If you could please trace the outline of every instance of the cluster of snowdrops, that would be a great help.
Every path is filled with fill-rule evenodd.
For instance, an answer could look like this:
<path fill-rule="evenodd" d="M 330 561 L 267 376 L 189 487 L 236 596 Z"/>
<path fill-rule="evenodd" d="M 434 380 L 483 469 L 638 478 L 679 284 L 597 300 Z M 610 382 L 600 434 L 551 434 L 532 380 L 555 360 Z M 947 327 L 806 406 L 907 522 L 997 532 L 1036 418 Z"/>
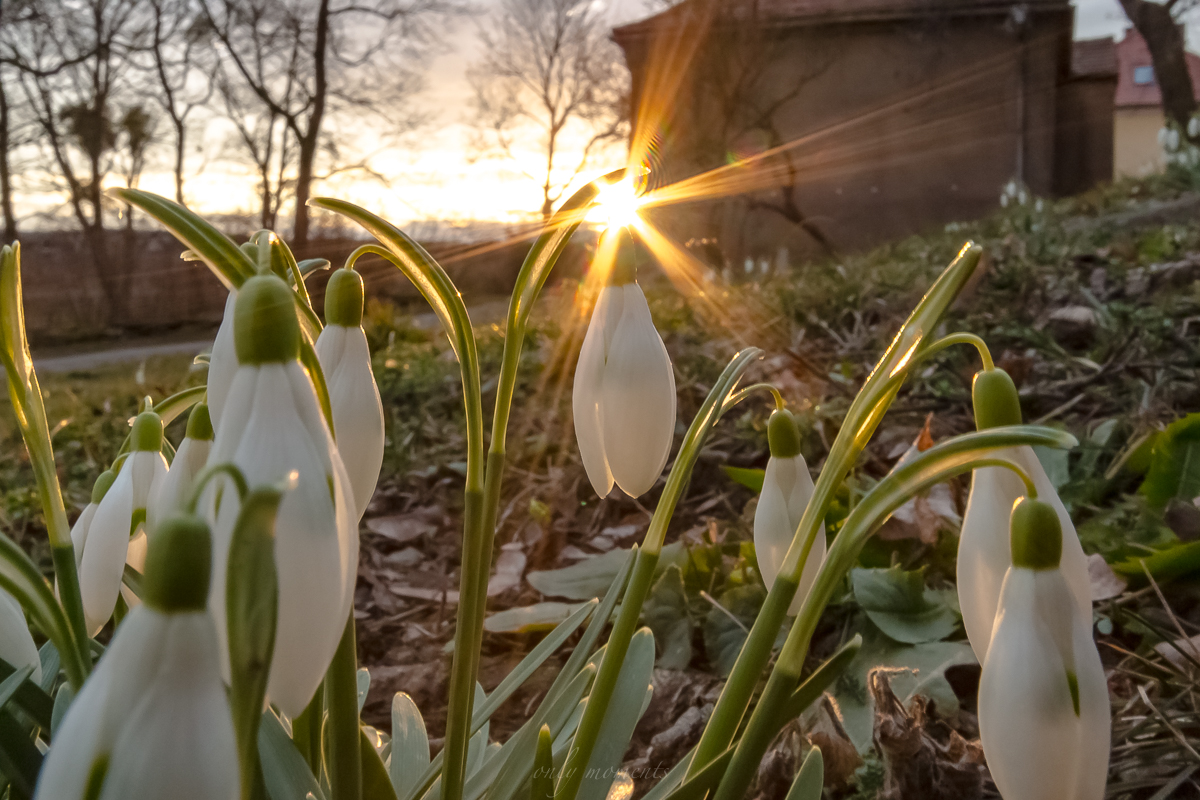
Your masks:
<path fill-rule="evenodd" d="M 910 496 L 956 474 L 973 473 L 958 555 L 958 587 L 965 629 L 983 669 L 979 690 L 980 739 L 995 783 L 1006 800 L 1101 800 L 1107 776 L 1110 707 L 1105 676 L 1095 644 L 1086 562 L 1073 526 L 1030 446 L 1071 447 L 1069 434 L 1023 424 L 1016 389 L 976 336 L 931 337 L 942 315 L 979 262 L 979 248 L 966 246 L 918 305 L 856 397 L 816 483 L 801 453 L 798 424 L 771 386 L 738 384 L 762 353 L 752 347 L 734 356 L 693 420 L 663 482 L 675 437 L 676 399 L 672 365 L 632 269 L 594 264 L 595 303 L 575 372 L 573 406 L 579 453 L 598 496 L 618 488 L 636 498 L 663 484 L 648 532 L 607 593 L 564 620 L 490 695 L 475 684 L 508 419 L 525 324 L 552 266 L 606 183 L 598 181 L 568 201 L 532 248 L 512 295 L 489 449 L 484 459 L 479 367 L 466 308 L 441 267 L 400 230 L 366 211 L 335 199 L 314 201 L 362 225 L 380 241 L 360 248 L 328 280 L 322 324 L 304 287 L 306 275 L 325 263 L 297 262 L 282 242 L 267 231 L 238 246 L 182 207 L 149 193 L 124 190 L 119 195 L 161 221 L 231 289 L 204 385 L 151 404 L 135 418 L 121 456 L 97 479 L 90 502 L 69 528 L 40 394 L 24 336 L 18 248 L 5 248 L 0 266 L 0 346 L 13 408 L 30 454 L 54 553 L 55 582 L 50 585 L 12 542 L 0 541 L 0 658 L 7 664 L 0 705 L 22 727 L 34 752 L 7 777 L 11 786 L 40 800 L 136 798 L 327 800 L 606 797 L 650 690 L 654 638 L 637 624 L 669 523 L 706 435 L 725 410 L 766 390 L 777 400 L 768 423 L 770 457 L 754 522 L 755 549 L 769 594 L 697 746 L 652 789 L 651 797 L 742 798 L 774 734 L 818 698 L 858 648 L 854 640 L 814 671 L 804 667 L 815 623 L 870 535 Z M 462 369 L 468 444 L 461 583 L 444 750 L 432 755 L 420 713 L 405 695 L 395 696 L 391 736 L 360 723 L 365 673 L 355 662 L 353 602 L 358 556 L 358 524 L 376 487 L 385 444 L 383 413 L 361 324 L 365 291 L 353 263 L 367 253 L 384 256 L 410 277 L 438 313 Z M 859 503 L 829 545 L 822 522 L 831 499 L 914 364 L 958 343 L 976 346 L 984 362 L 972 388 L 978 430 L 906 458 Z M 587 620 L 573 653 L 527 724 L 505 743 L 488 742 L 487 716 Z M 821 793 L 821 754 L 813 747 L 797 775 L 790 799 L 815 800 Z M 186 435 L 176 448 L 164 438 L 164 424 L 188 412 Z M 92 640 L 111 621 L 115 629 L 107 649 Z M 43 694 L 54 710 L 49 720 L 31 710 Z M 39 652 L 26 617 L 48 641 Z M 772 648 L 785 625 L 789 636 L 777 653 Z"/>

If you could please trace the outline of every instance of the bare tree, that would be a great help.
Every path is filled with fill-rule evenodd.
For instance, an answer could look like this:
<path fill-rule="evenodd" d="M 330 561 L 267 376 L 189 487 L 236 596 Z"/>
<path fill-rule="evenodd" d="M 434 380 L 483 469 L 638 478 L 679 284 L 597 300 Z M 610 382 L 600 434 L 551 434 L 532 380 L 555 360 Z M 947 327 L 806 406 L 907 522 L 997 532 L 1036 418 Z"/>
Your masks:
<path fill-rule="evenodd" d="M 215 82 L 212 78 L 213 59 L 209 50 L 211 29 L 196 0 L 149 0 L 149 13 L 152 20 L 150 40 L 147 47 L 153 74 L 158 84 L 157 100 L 170 121 L 173 132 L 173 167 L 176 202 L 184 203 L 184 174 L 189 117 L 196 109 L 205 106 L 212 97 Z"/>
<path fill-rule="evenodd" d="M 286 126 L 295 145 L 294 214 L 293 240 L 302 246 L 308 239 L 310 226 L 307 202 L 311 194 L 328 115 L 341 110 L 373 114 L 398 126 L 404 121 L 387 113 L 420 86 L 419 72 L 413 67 L 439 38 L 439 20 L 460 10 L 455 0 L 321 0 L 200 0 L 230 74 L 238 77 L 267 111 L 267 116 Z"/>
<path fill-rule="evenodd" d="M 86 238 L 108 307 L 118 312 L 123 304 L 115 274 L 107 261 L 103 183 L 113 166 L 112 155 L 117 133 L 113 118 L 117 102 L 130 89 L 126 82 L 132 54 L 143 45 L 145 19 L 141 0 L 26 0 L 17 6 L 0 31 L 0 61 L 14 71 L 27 109 L 41 131 L 40 141 L 51 169 L 57 172 L 71 209 Z"/>
<path fill-rule="evenodd" d="M 476 124 L 481 129 L 484 147 L 516 159 L 515 145 L 531 127 L 540 131 L 539 149 L 542 165 L 539 175 L 526 175 L 542 184 L 542 216 L 548 218 L 562 195 L 586 167 L 599 146 L 625 138 L 628 119 L 628 80 L 619 49 L 609 40 L 609 26 L 598 5 L 589 0 L 503 0 L 495 16 L 480 31 L 484 56 L 472 67 L 469 76 L 475 90 Z M 565 151 L 562 138 L 573 127 L 585 142 L 577 154 Z"/>
<path fill-rule="evenodd" d="M 13 199 L 13 189 L 10 153 L 13 148 L 11 133 L 14 123 L 5 82 L 5 66 L 0 63 L 0 211 L 4 218 L 4 243 L 11 243 L 18 238 L 17 227 Z"/>
<path fill-rule="evenodd" d="M 1160 3 L 1143 0 L 1119 0 L 1125 14 L 1146 42 L 1151 55 L 1155 78 L 1161 90 L 1164 113 L 1193 144 L 1200 144 L 1200 137 L 1189 133 L 1189 122 L 1197 108 L 1193 85 L 1187 66 L 1183 25 L 1179 20 L 1183 13 L 1197 4 L 1192 0 L 1170 0 Z"/>

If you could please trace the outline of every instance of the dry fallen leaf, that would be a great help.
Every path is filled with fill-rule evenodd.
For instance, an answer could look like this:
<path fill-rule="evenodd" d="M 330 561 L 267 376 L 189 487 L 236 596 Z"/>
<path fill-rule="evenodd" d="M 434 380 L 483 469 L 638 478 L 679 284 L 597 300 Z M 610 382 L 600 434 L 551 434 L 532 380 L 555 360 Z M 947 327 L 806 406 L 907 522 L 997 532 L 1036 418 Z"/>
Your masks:
<path fill-rule="evenodd" d="M 369 519 L 364 523 L 368 531 L 388 538 L 398 543 L 406 543 L 436 532 L 437 528 L 434 524 L 414 516 L 408 515 L 398 515 L 396 516 L 380 517 Z"/>
<path fill-rule="evenodd" d="M 1090 554 L 1087 559 L 1088 570 L 1091 587 L 1091 594 L 1093 602 L 1112 598 L 1122 594 L 1125 590 L 1128 584 L 1126 579 L 1116 574 L 1100 554 Z"/>

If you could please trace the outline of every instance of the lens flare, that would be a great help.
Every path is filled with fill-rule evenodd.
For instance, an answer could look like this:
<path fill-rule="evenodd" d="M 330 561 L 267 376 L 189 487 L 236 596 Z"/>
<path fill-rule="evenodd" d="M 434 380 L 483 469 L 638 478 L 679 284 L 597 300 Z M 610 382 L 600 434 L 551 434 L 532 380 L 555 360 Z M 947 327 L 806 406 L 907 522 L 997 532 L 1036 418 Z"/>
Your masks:
<path fill-rule="evenodd" d="M 627 180 L 623 180 L 605 187 L 598 192 L 593 209 L 588 213 L 587 221 L 602 225 L 606 228 L 628 227 L 638 222 L 638 209 L 641 203 L 633 183 Z"/>

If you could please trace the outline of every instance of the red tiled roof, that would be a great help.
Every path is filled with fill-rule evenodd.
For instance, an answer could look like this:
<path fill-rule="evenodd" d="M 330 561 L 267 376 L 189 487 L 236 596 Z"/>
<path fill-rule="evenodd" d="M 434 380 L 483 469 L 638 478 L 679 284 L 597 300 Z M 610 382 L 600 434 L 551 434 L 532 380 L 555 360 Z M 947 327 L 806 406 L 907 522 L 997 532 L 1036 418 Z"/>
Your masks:
<path fill-rule="evenodd" d="M 1010 14 L 1013 6 L 1012 0 L 687 0 L 659 14 L 616 28 L 613 33 L 618 37 L 645 33 L 664 24 L 671 25 L 684 21 L 700 10 L 703 2 L 717 2 L 720 6 L 718 14 L 724 20 L 739 21 L 754 19 L 766 24 L 797 23 L 810 24 L 828 22 L 891 20 L 938 15 L 973 15 L 993 13 Z M 1045 9 L 1070 10 L 1069 0 L 1030 0 L 1026 5 Z"/>
<path fill-rule="evenodd" d="M 1073 42 L 1071 68 L 1073 76 L 1110 76 L 1118 74 L 1118 63 L 1115 43 L 1110 37 L 1096 39 L 1080 40 Z"/>
<path fill-rule="evenodd" d="M 1143 38 L 1132 28 L 1115 47 L 1118 66 L 1118 81 L 1115 99 L 1115 107 L 1149 107 L 1160 106 L 1162 102 L 1161 93 L 1157 81 L 1152 80 L 1148 83 L 1138 84 L 1134 82 L 1134 71 L 1139 67 L 1152 67 L 1152 60 L 1147 46 Z M 1190 53 L 1185 53 L 1189 73 L 1196 98 L 1200 101 L 1200 56 Z"/>

